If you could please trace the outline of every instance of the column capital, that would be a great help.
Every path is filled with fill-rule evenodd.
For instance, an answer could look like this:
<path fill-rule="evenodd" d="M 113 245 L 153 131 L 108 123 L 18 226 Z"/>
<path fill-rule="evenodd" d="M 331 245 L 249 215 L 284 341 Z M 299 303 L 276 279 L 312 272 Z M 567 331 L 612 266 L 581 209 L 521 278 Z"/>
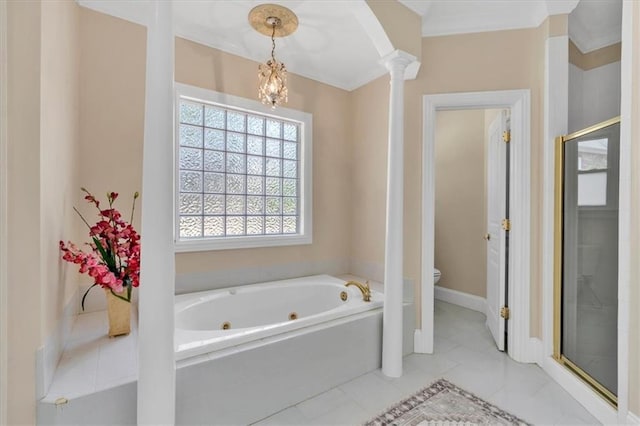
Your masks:
<path fill-rule="evenodd" d="M 402 50 L 397 49 L 381 58 L 379 62 L 387 68 L 392 75 L 402 75 L 406 79 L 414 79 L 416 76 L 421 63 L 418 62 L 416 57 Z"/>

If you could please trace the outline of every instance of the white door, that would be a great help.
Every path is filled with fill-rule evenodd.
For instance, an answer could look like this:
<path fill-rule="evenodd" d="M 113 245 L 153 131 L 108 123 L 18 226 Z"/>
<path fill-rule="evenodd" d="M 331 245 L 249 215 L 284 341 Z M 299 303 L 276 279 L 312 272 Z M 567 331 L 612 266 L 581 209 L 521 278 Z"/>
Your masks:
<path fill-rule="evenodd" d="M 487 149 L 487 232 L 485 236 L 487 243 L 487 293 L 486 297 L 487 307 L 487 325 L 491 332 L 500 351 L 504 351 L 506 342 L 506 319 L 501 318 L 501 308 L 506 305 L 506 290 L 507 268 L 506 249 L 508 236 L 502 225 L 502 220 L 508 217 L 507 187 L 508 159 L 508 144 L 503 141 L 503 134 L 508 128 L 509 110 L 501 111 L 489 127 L 489 143 Z"/>

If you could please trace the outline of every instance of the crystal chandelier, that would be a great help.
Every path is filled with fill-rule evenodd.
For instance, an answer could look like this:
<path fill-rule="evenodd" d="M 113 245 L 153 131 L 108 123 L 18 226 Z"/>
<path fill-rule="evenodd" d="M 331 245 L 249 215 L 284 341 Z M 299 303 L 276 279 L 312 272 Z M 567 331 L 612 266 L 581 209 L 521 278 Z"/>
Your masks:
<path fill-rule="evenodd" d="M 298 23 L 296 15 L 290 10 L 282 6 L 271 4 L 265 4 L 254 7 L 249 14 L 249 20 L 254 29 L 265 35 L 270 35 L 272 44 L 271 58 L 265 63 L 259 65 L 258 70 L 258 96 L 262 103 L 271 106 L 274 110 L 277 105 L 282 105 L 288 101 L 287 77 L 287 71 L 285 65 L 275 59 L 275 36 L 281 37 L 289 35 L 296 30 Z"/>
<path fill-rule="evenodd" d="M 259 87 L 258 88 L 258 95 L 264 104 L 269 105 L 273 108 L 288 101 L 287 78 L 287 72 L 284 63 L 278 62 L 275 58 L 275 41 L 274 37 L 276 27 L 280 24 L 280 20 L 274 17 L 270 17 L 266 19 L 273 27 L 271 38 L 272 42 L 272 47 L 271 58 L 265 63 L 259 65 L 258 70 Z"/>

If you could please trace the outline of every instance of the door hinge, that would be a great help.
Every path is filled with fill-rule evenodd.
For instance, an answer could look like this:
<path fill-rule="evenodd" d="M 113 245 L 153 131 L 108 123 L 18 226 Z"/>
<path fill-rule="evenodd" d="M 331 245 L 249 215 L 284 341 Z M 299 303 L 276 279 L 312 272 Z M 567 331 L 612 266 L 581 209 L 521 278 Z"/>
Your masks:
<path fill-rule="evenodd" d="M 511 138 L 510 135 L 510 131 L 506 130 L 505 130 L 502 135 L 503 141 L 506 143 L 510 143 Z"/>
<path fill-rule="evenodd" d="M 509 219 L 503 219 L 501 223 L 502 225 L 502 229 L 506 231 L 510 231 L 511 227 L 511 223 Z"/>
<path fill-rule="evenodd" d="M 500 315 L 502 319 L 508 320 L 510 317 L 510 310 L 508 307 L 504 306 L 500 308 Z"/>

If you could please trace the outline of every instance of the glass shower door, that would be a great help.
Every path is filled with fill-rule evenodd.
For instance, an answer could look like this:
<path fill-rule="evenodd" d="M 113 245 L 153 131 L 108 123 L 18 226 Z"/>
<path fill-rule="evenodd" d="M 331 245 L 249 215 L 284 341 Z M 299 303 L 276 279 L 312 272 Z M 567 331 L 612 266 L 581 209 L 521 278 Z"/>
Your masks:
<path fill-rule="evenodd" d="M 617 402 L 617 339 L 618 233 L 619 143 L 619 118 L 558 139 L 556 152 L 559 162 L 556 172 L 556 325 L 554 355 L 557 360 L 572 370 L 615 406 Z"/>

